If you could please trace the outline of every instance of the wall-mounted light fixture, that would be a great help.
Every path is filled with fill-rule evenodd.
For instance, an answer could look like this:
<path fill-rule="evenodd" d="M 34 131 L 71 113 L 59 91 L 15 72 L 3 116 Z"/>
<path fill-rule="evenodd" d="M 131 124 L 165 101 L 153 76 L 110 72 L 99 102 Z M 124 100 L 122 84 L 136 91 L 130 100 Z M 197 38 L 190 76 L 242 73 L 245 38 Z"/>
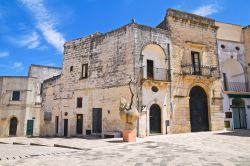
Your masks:
<path fill-rule="evenodd" d="M 141 111 L 146 111 L 146 108 L 145 110 L 146 106 L 147 105 L 142 105 L 141 107 Z"/>

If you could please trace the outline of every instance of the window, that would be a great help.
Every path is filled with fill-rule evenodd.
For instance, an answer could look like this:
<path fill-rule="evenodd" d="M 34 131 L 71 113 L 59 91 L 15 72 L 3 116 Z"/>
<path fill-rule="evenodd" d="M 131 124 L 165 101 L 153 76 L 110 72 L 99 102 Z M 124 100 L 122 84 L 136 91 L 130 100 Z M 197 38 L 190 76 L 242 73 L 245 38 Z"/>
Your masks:
<path fill-rule="evenodd" d="M 240 49 L 238 46 L 234 48 L 237 50 L 238 52 Z"/>
<path fill-rule="evenodd" d="M 149 79 L 153 79 L 154 77 L 154 65 L 153 60 L 147 60 L 147 78 Z"/>
<path fill-rule="evenodd" d="M 59 120 L 59 116 L 56 116 L 55 119 L 55 127 L 56 131 L 55 131 L 57 135 L 58 133 L 58 126 Z"/>
<path fill-rule="evenodd" d="M 77 100 L 77 108 L 82 108 L 82 97 L 78 97 Z"/>
<path fill-rule="evenodd" d="M 12 101 L 19 101 L 20 99 L 20 91 L 13 91 L 12 96 Z"/>
<path fill-rule="evenodd" d="M 223 73 L 223 77 L 224 85 L 224 90 L 227 91 L 228 89 L 228 84 L 227 77 L 226 73 Z"/>
<path fill-rule="evenodd" d="M 225 45 L 222 44 L 221 47 L 223 49 L 225 49 Z"/>
<path fill-rule="evenodd" d="M 82 74 L 81 78 L 87 78 L 88 76 L 88 64 L 82 64 Z"/>
<path fill-rule="evenodd" d="M 73 66 L 70 66 L 70 72 L 74 71 L 73 70 Z"/>
<path fill-rule="evenodd" d="M 40 95 L 42 95 L 43 91 L 43 83 L 41 83 L 40 91 Z"/>
<path fill-rule="evenodd" d="M 191 52 L 192 62 L 193 74 L 196 75 L 200 75 L 201 73 L 200 66 L 201 68 L 200 61 L 200 56 L 199 52 L 195 52 L 193 51 Z"/>

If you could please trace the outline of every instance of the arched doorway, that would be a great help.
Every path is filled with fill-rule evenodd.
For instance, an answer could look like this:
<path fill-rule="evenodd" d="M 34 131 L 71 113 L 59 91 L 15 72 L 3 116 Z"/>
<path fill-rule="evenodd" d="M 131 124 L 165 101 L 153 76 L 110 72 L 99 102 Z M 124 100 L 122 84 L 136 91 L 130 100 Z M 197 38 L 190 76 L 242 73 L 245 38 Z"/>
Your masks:
<path fill-rule="evenodd" d="M 10 120 L 9 132 L 9 136 L 16 136 L 17 126 L 17 124 L 18 122 L 16 117 L 12 117 Z"/>
<path fill-rule="evenodd" d="M 198 86 L 194 86 L 191 90 L 190 93 L 189 97 L 190 97 L 189 103 L 190 109 L 190 116 L 191 130 L 192 132 L 207 131 L 209 130 L 208 117 L 208 107 L 207 96 L 205 92 L 202 88 Z"/>
<path fill-rule="evenodd" d="M 247 128 L 246 114 L 245 107 L 245 103 L 243 99 L 237 98 L 235 99 L 233 99 L 232 102 L 233 118 L 234 125 L 234 129 L 242 129 Z"/>
<path fill-rule="evenodd" d="M 158 106 L 160 105 L 154 104 L 150 107 L 150 133 L 161 133 L 161 108 Z"/>

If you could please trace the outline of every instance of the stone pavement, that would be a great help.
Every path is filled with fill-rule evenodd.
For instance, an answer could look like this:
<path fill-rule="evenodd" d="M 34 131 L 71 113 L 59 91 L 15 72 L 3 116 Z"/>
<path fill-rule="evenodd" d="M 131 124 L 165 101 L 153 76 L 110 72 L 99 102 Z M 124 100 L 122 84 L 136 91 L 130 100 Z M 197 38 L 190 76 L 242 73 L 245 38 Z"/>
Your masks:
<path fill-rule="evenodd" d="M 42 147 L 23 145 L 0 144 L 0 159 L 2 154 L 11 153 L 12 149 L 5 151 L 6 146 L 12 146 L 12 148 L 18 150 L 24 148 L 31 153 L 39 152 L 51 155 L 35 155 L 18 159 L 5 160 L 5 159 L 0 161 L 0 165 L 75 165 L 73 166 L 82 165 L 110 165 L 108 166 L 117 165 L 124 165 L 128 166 L 133 165 L 137 166 L 158 165 L 164 166 L 165 165 L 215 165 L 223 165 L 227 166 L 234 165 L 250 165 L 250 130 L 240 130 L 234 133 L 226 132 L 208 132 L 168 135 L 164 135 L 152 136 L 140 139 L 135 143 L 123 143 L 118 139 L 85 140 L 83 138 L 81 147 L 86 147 L 82 150 L 78 150 L 50 147 Z M 84 141 L 89 142 L 93 141 L 91 145 L 86 145 Z M 66 142 L 72 139 L 65 139 Z M 93 145 L 97 142 L 96 146 Z"/>
<path fill-rule="evenodd" d="M 36 138 L 16 137 L 8 137 L 6 138 L 0 138 L 0 143 L 16 144 L 27 145 L 36 145 L 53 147 L 55 146 L 72 148 L 86 150 L 92 148 L 98 148 L 110 146 L 113 146 L 122 142 L 122 138 L 103 139 L 94 137 L 82 138 Z M 143 140 L 139 138 L 138 141 L 139 141 Z"/>

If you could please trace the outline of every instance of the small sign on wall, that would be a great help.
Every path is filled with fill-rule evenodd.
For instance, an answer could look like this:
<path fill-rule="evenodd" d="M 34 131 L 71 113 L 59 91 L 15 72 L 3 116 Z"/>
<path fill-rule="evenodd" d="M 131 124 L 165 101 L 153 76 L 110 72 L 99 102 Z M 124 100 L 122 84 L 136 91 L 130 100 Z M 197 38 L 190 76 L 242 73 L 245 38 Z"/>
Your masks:
<path fill-rule="evenodd" d="M 165 121 L 166 127 L 169 126 L 170 126 L 170 121 L 168 120 Z"/>
<path fill-rule="evenodd" d="M 44 121 L 51 121 L 52 119 L 52 113 L 50 112 L 44 112 Z"/>
<path fill-rule="evenodd" d="M 232 118 L 232 112 L 225 112 L 225 118 Z"/>

